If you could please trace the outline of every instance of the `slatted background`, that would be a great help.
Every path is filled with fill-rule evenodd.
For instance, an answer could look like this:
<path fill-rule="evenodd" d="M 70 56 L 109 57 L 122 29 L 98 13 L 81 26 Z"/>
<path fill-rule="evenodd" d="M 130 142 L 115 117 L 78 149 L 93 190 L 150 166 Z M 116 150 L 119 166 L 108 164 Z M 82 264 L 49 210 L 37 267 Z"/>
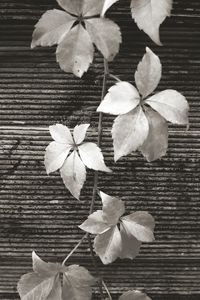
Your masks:
<path fill-rule="evenodd" d="M 74 199 L 65 188 L 58 174 L 46 175 L 43 163 L 44 150 L 51 139 L 46 127 L 57 122 L 62 122 L 72 127 L 78 123 L 90 122 L 92 127 L 87 139 L 93 141 L 97 140 L 96 129 L 98 116 L 95 111 L 100 99 L 103 69 L 101 56 L 97 53 L 94 62 L 89 71 L 81 80 L 61 71 L 55 61 L 55 48 L 45 48 L 29 49 L 33 27 L 44 11 L 56 7 L 56 0 L 1 0 L 0 7 L 0 176 L 0 299 L 5 300 L 18 299 L 16 284 L 21 275 L 31 270 L 31 251 L 36 250 L 39 255 L 48 260 L 61 261 L 83 235 L 77 227 L 87 216 L 91 197 L 93 172 L 88 171 L 87 182 L 83 190 L 80 204 Z M 109 16 L 122 27 L 123 43 L 120 53 L 110 67 L 111 71 L 124 80 L 133 82 L 135 69 L 145 50 L 146 44 L 160 56 L 163 66 L 163 76 L 157 91 L 167 88 L 175 88 L 186 96 L 190 104 L 190 129 L 186 132 L 184 127 L 170 126 L 169 151 L 164 159 L 149 164 L 138 154 L 131 155 L 114 164 L 111 143 L 110 130 L 113 118 L 108 116 L 104 116 L 103 150 L 107 164 L 114 170 L 113 174 L 100 174 L 100 188 L 113 196 L 120 196 L 126 203 L 127 213 L 136 210 L 146 210 L 153 214 L 156 220 L 155 243 L 142 246 L 141 253 L 134 261 L 120 260 L 106 267 L 98 262 L 100 270 L 115 298 L 125 290 L 135 288 L 145 291 L 155 300 L 200 300 L 200 188 L 199 183 L 200 161 L 200 0 L 175 0 L 171 19 L 166 20 L 161 29 L 161 37 L 165 47 L 156 47 L 144 33 L 139 31 L 130 16 L 129 1 L 123 0 L 112 9 Z M 87 243 L 83 244 L 70 261 L 87 266 L 93 273 L 93 268 L 90 259 Z M 95 208 L 101 207 L 99 199 Z"/>

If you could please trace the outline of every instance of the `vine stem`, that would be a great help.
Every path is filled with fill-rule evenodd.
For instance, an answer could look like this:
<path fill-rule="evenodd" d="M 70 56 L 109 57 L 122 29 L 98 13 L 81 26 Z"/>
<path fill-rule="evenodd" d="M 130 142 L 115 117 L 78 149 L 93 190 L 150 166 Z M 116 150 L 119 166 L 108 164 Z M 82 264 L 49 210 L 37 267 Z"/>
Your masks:
<path fill-rule="evenodd" d="M 62 263 L 62 266 L 64 266 L 66 262 L 73 254 L 82 243 L 84 240 L 84 239 L 88 237 L 88 233 L 86 233 L 78 243 L 71 251 L 67 256 Z"/>
<path fill-rule="evenodd" d="M 90 252 L 93 264 L 96 274 L 96 275 L 99 279 L 98 283 L 100 294 L 101 299 L 103 299 L 103 280 L 101 279 L 99 270 L 97 264 L 93 248 L 90 234 L 89 233 L 87 238 L 90 250 Z M 92 198 L 89 213 L 90 214 L 92 214 L 94 210 L 94 208 L 96 197 L 98 190 L 98 179 L 99 181 L 98 171 L 95 171 L 94 176 L 94 180 Z M 101 101 L 104 99 L 106 92 L 107 79 L 109 75 L 109 70 L 108 63 L 106 59 L 104 59 L 104 72 L 102 88 Z M 103 116 L 102 112 L 99 113 L 98 132 L 98 139 L 97 143 L 98 147 L 101 147 L 102 135 L 102 128 Z"/>

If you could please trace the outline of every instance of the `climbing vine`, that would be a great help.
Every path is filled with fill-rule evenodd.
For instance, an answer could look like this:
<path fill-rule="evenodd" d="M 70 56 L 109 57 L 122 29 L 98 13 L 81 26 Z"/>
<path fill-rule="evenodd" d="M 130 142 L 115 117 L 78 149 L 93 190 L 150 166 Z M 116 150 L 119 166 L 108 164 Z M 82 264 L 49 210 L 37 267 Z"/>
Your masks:
<path fill-rule="evenodd" d="M 56 58 L 62 70 L 72 73 L 76 76 L 82 77 L 89 67 L 93 60 L 95 48 L 104 56 L 104 73 L 102 87 L 102 96 L 96 112 L 99 112 L 98 137 L 97 144 L 85 141 L 90 124 L 76 125 L 73 131 L 63 124 L 50 125 L 49 130 L 53 141 L 47 146 L 44 157 L 44 161 L 47 174 L 59 171 L 65 186 L 75 198 L 79 200 L 82 188 L 86 180 L 86 168 L 94 170 L 94 181 L 89 214 L 79 228 L 86 232 L 82 238 L 66 257 L 62 263 L 52 263 L 43 261 L 34 251 L 32 254 L 33 272 L 23 275 L 18 283 L 18 291 L 22 300 L 89 300 L 92 296 L 92 286 L 98 284 L 100 297 L 112 300 L 112 296 L 106 283 L 102 277 L 97 267 L 96 256 L 100 258 L 104 265 L 109 264 L 119 258 L 134 259 L 138 254 L 142 242 L 153 242 L 155 222 L 153 217 L 148 212 L 137 211 L 127 215 L 124 202 L 120 199 L 104 193 L 98 181 L 99 172 L 113 172 L 105 164 L 103 155 L 101 151 L 101 144 L 103 121 L 103 114 L 117 115 L 113 125 L 112 132 L 115 162 L 134 151 L 139 150 L 148 161 L 159 159 L 166 154 L 168 146 L 168 127 L 167 122 L 183 125 L 188 125 L 188 112 L 189 108 L 186 98 L 177 91 L 169 89 L 158 93 L 154 93 L 159 83 L 162 73 L 162 67 L 159 57 L 148 47 L 135 72 L 135 86 L 131 83 L 121 80 L 109 71 L 109 61 L 113 60 L 119 51 L 122 40 L 119 26 L 105 17 L 107 11 L 117 0 L 56 0 L 63 10 L 54 9 L 46 11 L 35 26 L 32 39 L 31 47 L 57 45 Z M 172 0 L 155 1 L 151 0 L 131 0 L 131 14 L 140 29 L 144 31 L 156 44 L 161 45 L 159 34 L 159 26 L 170 13 L 172 8 Z M 96 274 L 92 275 L 87 269 L 78 265 L 68 265 L 68 260 L 86 238 Z M 118 300 L 151 300 L 148 296 L 141 291 L 131 290 L 120 296 Z M 100 197 L 102 201 L 102 210 L 94 211 L 96 197 Z M 116 84 L 107 91 L 107 81 L 109 77 L 115 80 Z M 91 235 L 95 236 L 93 244 Z"/>

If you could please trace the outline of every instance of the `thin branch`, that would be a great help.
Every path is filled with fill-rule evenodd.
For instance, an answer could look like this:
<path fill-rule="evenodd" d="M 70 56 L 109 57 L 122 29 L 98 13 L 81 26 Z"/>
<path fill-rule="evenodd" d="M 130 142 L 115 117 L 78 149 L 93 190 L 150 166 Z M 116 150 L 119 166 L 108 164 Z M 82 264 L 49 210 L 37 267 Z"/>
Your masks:
<path fill-rule="evenodd" d="M 109 77 L 114 79 L 118 82 L 121 82 L 121 80 L 116 76 L 110 73 L 109 72 Z"/>
<path fill-rule="evenodd" d="M 78 243 L 71 251 L 67 256 L 62 263 L 62 266 L 64 266 L 66 262 L 73 254 L 82 243 L 84 240 L 84 239 L 88 237 L 88 233 L 86 233 Z"/>
<path fill-rule="evenodd" d="M 100 279 L 100 275 L 94 253 L 90 234 L 88 236 L 88 242 L 90 250 L 91 257 L 92 259 L 93 265 L 95 269 L 96 274 L 99 279 L 98 284 L 99 282 L 99 288 L 101 299 L 103 299 L 103 295 L 102 280 Z M 98 175 L 98 171 L 95 171 L 94 176 L 94 181 L 92 197 L 89 214 L 92 214 L 94 210 L 94 208 L 96 197 L 98 190 L 98 182 L 99 178 Z M 102 89 L 101 101 L 104 99 L 106 92 L 107 76 L 108 78 L 109 72 L 108 63 L 106 59 L 104 59 L 104 73 Z M 101 147 L 102 135 L 102 128 L 103 116 L 102 112 L 99 113 L 98 132 L 98 139 L 97 143 L 98 147 Z"/>
<path fill-rule="evenodd" d="M 112 297 L 106 284 L 103 279 L 102 281 L 102 285 L 103 283 L 104 289 L 105 289 L 110 300 L 112 300 Z"/>

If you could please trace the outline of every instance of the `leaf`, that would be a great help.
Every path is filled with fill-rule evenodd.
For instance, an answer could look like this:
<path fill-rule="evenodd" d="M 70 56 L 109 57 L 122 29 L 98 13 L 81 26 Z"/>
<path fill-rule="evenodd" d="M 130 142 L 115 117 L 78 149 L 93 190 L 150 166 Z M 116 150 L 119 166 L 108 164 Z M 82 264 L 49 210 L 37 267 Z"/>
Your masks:
<path fill-rule="evenodd" d="M 86 221 L 85 221 L 78 227 L 81 229 L 92 234 L 100 234 L 104 232 L 109 229 L 109 225 L 107 223 L 103 218 L 103 211 L 99 210 L 97 210 L 97 211 L 89 215 Z"/>
<path fill-rule="evenodd" d="M 150 162 L 160 158 L 166 154 L 168 146 L 168 127 L 167 123 L 164 118 L 150 108 L 146 108 L 146 112 L 145 113 L 149 123 L 149 132 L 148 136 L 143 145 L 139 149 L 148 161 Z"/>
<path fill-rule="evenodd" d="M 154 237 L 153 232 L 155 225 L 155 224 L 154 220 L 152 216 L 146 212 L 141 212 L 139 211 L 123 217 L 122 216 L 121 221 L 125 229 L 139 241 L 144 242 L 150 242 L 154 241 Z"/>
<path fill-rule="evenodd" d="M 183 95 L 178 92 L 174 90 L 169 89 L 164 91 L 163 91 L 156 94 L 145 100 L 145 103 L 149 105 L 168 121 L 173 123 L 175 124 L 179 124 L 183 125 L 189 123 L 188 118 L 188 113 L 189 107 L 188 103 L 186 99 Z"/>
<path fill-rule="evenodd" d="M 116 55 L 119 51 L 119 47 L 121 42 L 121 34 L 119 26 L 112 21 L 107 19 L 101 18 L 94 18 L 86 20 L 85 21 L 86 29 L 88 32 L 92 41 L 96 46 L 97 48 L 102 54 L 106 60 L 111 61 L 113 60 Z"/>
<path fill-rule="evenodd" d="M 150 298 L 145 294 L 139 291 L 135 290 L 131 291 L 128 291 L 124 293 L 124 294 L 119 297 L 119 300 L 151 300 L 151 298 Z"/>
<path fill-rule="evenodd" d="M 109 114 L 118 115 L 125 114 L 129 112 L 133 109 L 138 105 L 140 101 L 140 97 L 135 87 L 127 82 L 121 81 L 123 82 L 119 82 L 115 85 L 110 88 L 109 91 L 97 109 L 98 112 L 111 113 Z"/>
<path fill-rule="evenodd" d="M 88 17 L 98 15 L 100 15 L 104 4 L 104 0 L 86 0 L 82 1 L 84 2 L 83 6 L 82 13 L 84 17 Z"/>
<path fill-rule="evenodd" d="M 100 196 L 102 200 L 103 206 L 103 218 L 107 223 L 111 225 L 115 225 L 118 223 L 119 219 L 125 212 L 125 207 L 124 202 L 119 199 L 120 198 L 112 197 L 102 192 L 100 192 Z"/>
<path fill-rule="evenodd" d="M 66 72 L 73 72 L 77 77 L 82 77 L 83 73 L 88 70 L 90 64 L 93 60 L 94 50 L 90 36 L 80 23 L 72 28 L 70 32 L 69 32 L 58 46 L 56 51 L 57 61 L 62 69 Z"/>
<path fill-rule="evenodd" d="M 34 272 L 39 274 L 43 276 L 48 276 L 46 277 L 55 276 L 59 271 L 60 273 L 61 266 L 60 264 L 50 263 L 48 263 L 44 262 L 33 250 L 32 254 L 33 270 Z"/>
<path fill-rule="evenodd" d="M 76 144 L 77 145 L 81 144 L 85 138 L 86 134 L 87 131 L 90 125 L 91 124 L 83 124 L 81 125 L 77 125 L 74 129 L 73 134 L 74 140 Z"/>
<path fill-rule="evenodd" d="M 160 61 L 158 56 L 156 55 L 147 47 L 146 49 L 146 53 L 143 57 L 142 61 L 138 64 L 137 70 L 135 73 L 135 81 L 138 89 L 140 93 L 143 97 L 144 98 L 146 97 L 153 92 L 159 83 L 161 78 L 162 68 Z"/>
<path fill-rule="evenodd" d="M 76 199 L 79 199 L 80 193 L 81 190 L 86 179 L 86 171 L 85 166 L 79 157 L 77 151 L 73 151 L 69 157 L 68 157 L 60 170 L 60 173 L 64 183 L 67 188 Z"/>
<path fill-rule="evenodd" d="M 123 223 L 121 223 L 120 226 L 120 230 L 122 242 L 122 247 L 121 252 L 119 256 L 122 259 L 126 258 L 133 259 L 138 255 L 140 250 L 141 244 L 141 242 L 136 239 L 123 225 Z"/>
<path fill-rule="evenodd" d="M 55 142 L 51 142 L 47 147 L 46 149 L 44 162 L 45 164 L 47 174 L 49 174 L 61 168 L 70 151 L 72 147 L 66 144 L 63 144 Z"/>
<path fill-rule="evenodd" d="M 101 150 L 96 144 L 92 143 L 84 143 L 78 147 L 80 156 L 84 164 L 89 168 L 95 170 L 103 171 L 107 172 L 111 172 L 111 170 L 105 165 L 103 156 L 101 152 Z"/>
<path fill-rule="evenodd" d="M 159 34 L 159 28 L 161 24 L 165 19 L 168 16 L 170 16 L 172 7 L 172 0 L 158 0 L 160 1 L 154 0 L 132 0 L 131 2 L 131 6 L 132 16 L 140 29 L 144 31 L 156 44 L 161 45 Z"/>
<path fill-rule="evenodd" d="M 53 139 L 58 143 L 72 145 L 74 144 L 72 136 L 70 131 L 67 126 L 65 126 L 61 124 L 57 124 L 55 125 L 49 126 L 50 133 Z"/>
<path fill-rule="evenodd" d="M 148 135 L 149 129 L 148 121 L 141 107 L 137 107 L 137 108 L 133 110 L 129 113 L 124 115 L 119 116 L 115 119 L 112 130 L 113 143 L 114 147 L 114 158 L 116 162 L 120 157 L 130 154 L 133 151 L 137 150 L 144 142 Z"/>
<path fill-rule="evenodd" d="M 59 274 L 55 277 L 54 282 L 53 289 L 51 291 L 46 300 L 63 300 L 62 297 L 62 292 L 61 281 L 59 277 Z"/>
<path fill-rule="evenodd" d="M 68 267 L 67 266 L 66 270 L 63 275 L 63 299 L 61 300 L 87 300 L 91 299 L 92 291 L 91 287 L 95 282 L 95 280 L 93 276 L 84 268 L 77 265 L 72 265 Z"/>
<path fill-rule="evenodd" d="M 103 18 L 106 12 L 112 5 L 118 1 L 120 0 L 105 0 L 104 3 L 104 4 L 101 15 Z"/>
<path fill-rule="evenodd" d="M 53 288 L 55 277 L 44 277 L 36 273 L 29 273 L 22 276 L 18 283 L 17 289 L 19 294 L 21 298 L 21 300 L 36 300 L 34 299 L 41 300 L 46 300 L 48 296 L 51 292 Z"/>
<path fill-rule="evenodd" d="M 31 48 L 33 48 L 37 46 L 51 46 L 55 44 L 59 44 L 67 33 L 68 33 L 76 19 L 72 16 L 63 11 L 55 9 L 51 10 L 49 10 L 44 13 L 41 18 L 35 26 L 35 29 L 33 33 L 32 39 Z"/>
<path fill-rule="evenodd" d="M 71 14 L 73 14 L 79 16 L 82 12 L 83 0 L 56 0 L 61 7 L 65 10 Z"/>
<path fill-rule="evenodd" d="M 110 229 L 105 232 L 101 234 L 96 236 L 94 240 L 94 248 L 96 253 L 100 258 L 103 263 L 104 264 L 108 264 L 114 261 L 119 255 L 121 251 L 121 236 L 119 230 L 117 226 L 112 226 Z"/>

